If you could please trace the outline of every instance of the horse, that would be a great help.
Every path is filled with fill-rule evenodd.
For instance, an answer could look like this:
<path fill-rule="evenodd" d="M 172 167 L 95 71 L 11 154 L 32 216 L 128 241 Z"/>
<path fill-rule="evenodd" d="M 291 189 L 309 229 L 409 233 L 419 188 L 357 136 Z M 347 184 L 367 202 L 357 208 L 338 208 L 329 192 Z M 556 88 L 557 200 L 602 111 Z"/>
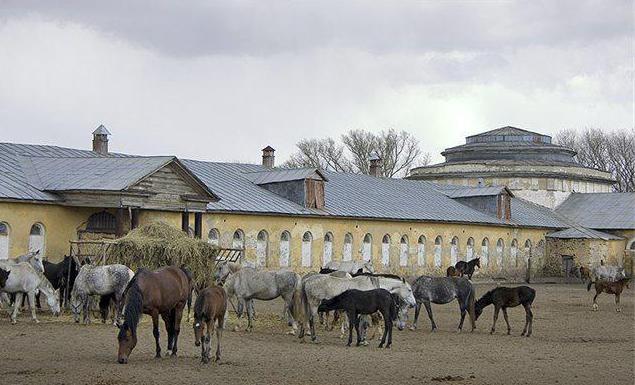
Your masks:
<path fill-rule="evenodd" d="M 392 343 L 392 333 L 393 321 L 397 319 L 399 308 L 400 299 L 398 293 L 390 293 L 388 290 L 379 288 L 365 291 L 354 289 L 347 290 L 340 294 L 330 299 L 323 300 L 319 306 L 317 311 L 342 310 L 346 311 L 349 321 L 349 334 L 347 346 L 350 346 L 352 342 L 352 331 L 354 326 L 356 331 L 357 339 L 356 347 L 360 345 L 362 340 L 360 330 L 360 314 L 370 315 L 376 312 L 380 312 L 384 319 L 384 332 L 378 348 L 382 348 L 386 342 L 386 348 L 390 348 Z"/>
<path fill-rule="evenodd" d="M 608 294 L 615 294 L 616 311 L 620 313 L 622 309 L 620 303 L 620 296 L 625 286 L 627 289 L 630 279 L 631 278 L 626 277 L 619 280 L 611 282 L 611 281 L 602 280 L 593 282 L 595 286 L 596 293 L 593 299 L 593 311 L 597 311 L 599 308 L 596 299 L 602 292 L 606 292 Z M 587 290 L 590 291 L 590 283 Z"/>
<path fill-rule="evenodd" d="M 192 287 L 192 281 L 186 272 L 181 268 L 174 266 L 169 266 L 153 271 L 140 268 L 130 281 L 123 295 L 123 301 L 125 305 L 123 324 L 119 327 L 118 340 L 118 363 L 127 364 L 129 357 L 137 342 L 137 327 L 143 313 L 152 316 L 153 326 L 153 334 L 155 338 L 156 350 L 155 358 L 161 358 L 161 349 L 159 343 L 159 314 L 164 321 L 168 338 L 167 350 L 174 358 L 176 355 L 182 314 Z"/>
<path fill-rule="evenodd" d="M 472 331 L 475 329 L 474 304 L 475 298 L 475 291 L 471 282 L 467 279 L 463 277 L 441 277 L 419 276 L 412 285 L 413 292 L 417 302 L 415 309 L 415 316 L 411 329 L 415 331 L 422 303 L 425 306 L 431 323 L 433 333 L 437 328 L 436 324 L 433 318 L 431 303 L 438 304 L 448 304 L 456 298 L 459 304 L 461 316 L 460 322 L 458 326 L 458 331 L 462 330 L 466 312 L 468 313 L 471 321 Z"/>
<path fill-rule="evenodd" d="M 65 256 L 63 260 L 57 263 L 53 263 L 48 261 L 42 261 L 44 269 L 44 274 L 55 289 L 60 289 L 60 305 L 63 306 L 65 301 L 69 300 L 75 279 L 78 273 L 78 267 L 73 257 Z M 40 307 L 39 292 L 36 296 L 36 304 L 38 308 Z"/>
<path fill-rule="evenodd" d="M 13 258 L 8 259 L 8 262 L 16 263 L 26 262 L 30 264 L 36 271 L 43 273 L 44 269 L 43 262 L 40 254 L 40 250 L 36 250 L 20 256 Z"/>
<path fill-rule="evenodd" d="M 484 308 L 493 303 L 495 308 L 493 322 L 491 329 L 490 334 L 494 334 L 499 311 L 502 309 L 507 326 L 507 335 L 511 334 L 511 328 L 509 324 L 506 308 L 511 307 L 515 307 L 521 305 L 524 307 L 526 314 L 526 322 L 521 336 L 530 337 L 532 333 L 533 319 L 533 314 L 531 308 L 533 302 L 535 298 L 535 290 L 527 286 L 520 286 L 518 287 L 498 287 L 489 291 L 478 300 L 475 305 L 475 310 L 476 320 L 480 316 Z"/>
<path fill-rule="evenodd" d="M 305 330 L 305 322 L 308 322 L 312 341 L 316 343 L 317 339 L 315 328 L 315 319 L 317 315 L 319 304 L 325 299 L 330 299 L 350 289 L 367 290 L 382 288 L 399 295 L 403 303 L 413 307 L 416 303 L 412 289 L 405 279 L 397 277 L 374 276 L 364 275 L 352 278 L 351 279 L 334 277 L 327 275 L 312 274 L 314 275 L 307 275 L 302 281 L 300 291 L 294 297 L 294 303 L 293 307 L 296 317 L 302 317 L 301 329 L 298 337 L 304 342 Z M 403 328 L 403 322 L 400 320 L 399 327 Z M 403 314 L 405 306 L 404 305 L 400 314 Z"/>
<path fill-rule="evenodd" d="M 591 281 L 591 270 L 588 268 L 584 266 L 580 266 L 579 269 L 579 273 L 578 273 L 580 278 L 583 282 L 590 281 Z"/>
<path fill-rule="evenodd" d="M 324 265 L 322 269 L 327 269 L 345 271 L 351 274 L 356 273 L 361 271 L 363 272 L 374 273 L 374 269 L 371 262 L 359 261 L 331 261 Z"/>
<path fill-rule="evenodd" d="M 7 293 L 12 293 L 16 294 L 16 299 L 14 303 L 14 309 L 11 315 L 11 323 L 16 324 L 18 311 L 25 292 L 29 299 L 29 306 L 31 310 L 32 320 L 37 323 L 38 321 L 36 316 L 35 303 L 35 294 L 38 290 L 45 294 L 47 298 L 47 303 L 52 313 L 57 316 L 60 312 L 60 305 L 58 301 L 58 293 L 42 273 L 34 269 L 32 265 L 26 262 L 23 262 L 15 264 L 10 262 L 1 262 L 0 268 L 8 272 L 6 281 L 4 285 L 0 290 Z"/>
<path fill-rule="evenodd" d="M 133 271 L 124 265 L 117 264 L 101 266 L 90 264 L 82 266 L 75 280 L 71 296 L 71 309 L 76 323 L 79 323 L 82 309 L 84 313 L 82 321 L 86 324 L 90 323 L 90 295 L 98 295 L 102 296 L 112 294 L 116 297 L 114 299 L 116 310 L 116 319 L 118 319 L 121 313 L 122 297 L 127 285 L 134 275 Z"/>
<path fill-rule="evenodd" d="M 456 277 L 460 276 L 460 272 L 453 266 L 449 266 L 446 271 L 446 276 L 449 277 Z"/>
<path fill-rule="evenodd" d="M 462 278 L 466 274 L 471 281 L 472 276 L 474 273 L 475 267 L 481 268 L 480 263 L 480 258 L 474 258 L 468 262 L 462 261 L 458 261 L 455 265 L 455 269 Z"/>
<path fill-rule="evenodd" d="M 588 292 L 594 282 L 599 280 L 616 281 L 625 278 L 624 267 L 605 265 L 603 264 L 592 269 L 592 279 L 590 279 L 587 285 Z"/>
<path fill-rule="evenodd" d="M 10 272 L 9 270 L 5 270 L 0 268 L 0 289 L 4 288 L 4 287 L 6 284 L 6 282 L 10 274 Z"/>
<path fill-rule="evenodd" d="M 301 282 L 301 277 L 296 273 L 289 271 L 282 270 L 273 272 L 263 271 L 248 267 L 243 267 L 227 277 L 223 285 L 229 298 L 236 296 L 239 303 L 238 315 L 241 316 L 241 305 L 244 304 L 247 311 L 248 322 L 247 331 L 253 330 L 253 323 L 254 311 L 253 300 L 272 300 L 278 297 L 282 297 L 285 302 L 285 308 L 284 312 L 288 317 L 288 321 L 293 330 L 290 332 L 294 334 L 297 327 L 296 322 L 290 311 L 293 304 L 293 297 L 295 292 L 299 289 Z"/>
<path fill-rule="evenodd" d="M 201 355 L 201 362 L 206 363 L 210 362 L 211 340 L 211 334 L 214 330 L 216 324 L 217 349 L 216 350 L 215 361 L 219 361 L 221 353 L 221 336 L 224 325 L 228 299 L 225 291 L 222 287 L 216 286 L 206 288 L 200 292 L 195 302 L 194 309 L 194 330 L 195 346 L 202 346 Z"/>

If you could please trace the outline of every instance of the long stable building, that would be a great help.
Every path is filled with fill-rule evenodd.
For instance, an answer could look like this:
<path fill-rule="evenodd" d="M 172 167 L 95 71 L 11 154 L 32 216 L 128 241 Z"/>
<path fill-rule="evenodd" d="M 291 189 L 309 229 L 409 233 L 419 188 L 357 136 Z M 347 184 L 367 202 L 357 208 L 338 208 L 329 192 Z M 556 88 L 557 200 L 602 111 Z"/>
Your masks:
<path fill-rule="evenodd" d="M 221 163 L 181 159 L 171 156 L 142 157 L 109 152 L 108 147 L 109 132 L 101 125 L 93 134 L 93 151 L 52 146 L 0 143 L 0 258 L 13 257 L 38 248 L 52 261 L 68 253 L 68 240 L 119 236 L 140 225 L 161 219 L 221 247 L 244 248 L 246 258 L 265 268 L 290 268 L 300 272 L 317 269 L 329 260 L 369 260 L 380 270 L 406 274 L 441 273 L 451 264 L 478 256 L 482 258 L 481 274 L 496 276 L 524 275 L 530 257 L 533 274 L 558 274 L 551 266 L 559 268 L 568 264 L 596 264 L 601 259 L 621 264 L 635 237 L 635 193 L 572 194 L 554 210 L 523 199 L 506 186 L 465 186 L 416 180 L 382 178 L 366 175 L 330 172 L 316 169 L 282 169 L 274 167 L 274 150 L 270 147 L 263 149 L 262 164 Z M 381 167 L 381 159 L 374 159 L 373 168 Z M 602 216 L 588 214 L 600 208 Z"/>

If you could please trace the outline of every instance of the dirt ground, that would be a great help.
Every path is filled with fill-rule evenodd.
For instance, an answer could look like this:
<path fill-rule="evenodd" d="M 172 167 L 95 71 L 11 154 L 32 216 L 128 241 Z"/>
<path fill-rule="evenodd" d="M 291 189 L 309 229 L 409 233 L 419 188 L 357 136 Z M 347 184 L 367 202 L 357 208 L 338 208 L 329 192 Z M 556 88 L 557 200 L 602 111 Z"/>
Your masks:
<path fill-rule="evenodd" d="M 297 338 L 284 334 L 288 329 L 280 319 L 282 302 L 256 302 L 257 320 L 252 333 L 225 330 L 223 341 L 223 357 L 219 364 L 201 365 L 200 350 L 194 346 L 191 325 L 183 321 L 178 358 L 154 359 L 154 345 L 149 317 L 145 316 L 139 329 L 139 342 L 127 365 L 116 364 L 116 327 L 95 322 L 88 326 L 73 324 L 68 316 L 55 318 L 42 314 L 40 324 L 32 324 L 24 312 L 16 325 L 10 325 L 6 310 L 0 317 L 0 377 L 5 384 L 155 384 L 164 383 L 267 384 L 290 383 L 323 384 L 407 384 L 411 383 L 502 384 L 575 384 L 582 383 L 605 384 L 633 384 L 634 364 L 634 291 L 631 287 L 623 296 L 623 313 L 616 313 L 612 297 L 604 294 L 599 298 L 600 312 L 591 311 L 591 296 L 582 285 L 534 285 L 538 293 L 534 306 L 534 335 L 529 338 L 519 337 L 524 321 L 523 308 L 510 309 L 512 336 L 507 336 L 504 321 L 501 314 L 495 335 L 489 335 L 493 309 L 487 308 L 473 333 L 455 333 L 459 317 L 457 303 L 433 307 L 439 331 L 432 334 L 424 311 L 417 331 L 395 331 L 392 350 L 378 349 L 374 340 L 369 347 L 347 348 L 336 331 L 328 332 L 318 328 L 320 344 L 299 343 Z M 477 285 L 477 293 L 482 294 L 494 285 Z"/>

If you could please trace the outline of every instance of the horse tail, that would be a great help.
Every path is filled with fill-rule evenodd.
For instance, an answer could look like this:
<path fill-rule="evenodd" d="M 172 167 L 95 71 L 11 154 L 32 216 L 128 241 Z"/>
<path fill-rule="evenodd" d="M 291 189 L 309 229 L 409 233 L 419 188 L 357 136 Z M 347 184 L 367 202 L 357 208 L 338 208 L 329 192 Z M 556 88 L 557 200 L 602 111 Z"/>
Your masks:
<path fill-rule="evenodd" d="M 594 281 L 590 279 L 589 280 L 589 281 L 587 285 L 587 291 L 590 291 L 591 287 L 594 283 Z"/>
<path fill-rule="evenodd" d="M 292 304 L 291 314 L 294 319 L 298 322 L 304 322 L 306 317 L 308 313 L 306 308 L 308 304 L 308 302 L 304 288 L 304 284 L 301 277 L 296 274 L 295 279 L 295 284 L 293 297 Z"/>

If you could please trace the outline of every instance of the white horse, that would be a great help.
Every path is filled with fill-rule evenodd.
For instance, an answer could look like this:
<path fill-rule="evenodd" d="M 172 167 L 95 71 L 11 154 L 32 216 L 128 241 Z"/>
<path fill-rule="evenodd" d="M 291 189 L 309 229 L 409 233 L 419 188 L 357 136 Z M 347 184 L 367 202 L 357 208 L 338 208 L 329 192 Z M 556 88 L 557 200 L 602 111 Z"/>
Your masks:
<path fill-rule="evenodd" d="M 35 304 L 35 296 L 37 291 L 44 293 L 47 298 L 47 304 L 54 315 L 59 315 L 60 311 L 59 296 L 59 291 L 54 289 L 50 283 L 41 272 L 36 271 L 31 264 L 26 262 L 16 263 L 4 261 L 0 263 L 0 267 L 10 273 L 3 288 L 0 291 L 7 293 L 15 293 L 16 297 L 14 305 L 14 309 L 11 315 L 11 323 L 16 324 L 18 311 L 25 292 L 29 300 L 29 304 L 33 321 L 38 322 L 36 315 Z"/>
<path fill-rule="evenodd" d="M 41 256 L 39 250 L 37 250 L 8 260 L 10 262 L 16 263 L 27 262 L 38 272 L 44 273 L 44 268 Z"/>
<path fill-rule="evenodd" d="M 371 262 L 357 261 L 331 261 L 326 264 L 323 268 L 327 269 L 343 271 L 353 274 L 358 273 L 361 269 L 361 272 L 374 273 L 374 269 Z"/>
<path fill-rule="evenodd" d="M 395 276 L 376 276 L 364 275 L 351 278 L 341 278 L 320 274 L 307 275 L 303 280 L 301 287 L 301 294 L 295 297 L 301 299 L 301 307 L 297 300 L 293 308 L 299 311 L 304 311 L 304 321 L 308 321 L 311 335 L 312 341 L 316 341 L 315 326 L 315 319 L 318 313 L 318 308 L 322 300 L 326 299 L 330 299 L 350 289 L 369 290 L 380 288 L 386 289 L 392 293 L 397 293 L 405 305 L 412 307 L 416 305 L 416 301 L 411 286 L 402 278 Z M 305 334 L 304 330 L 305 326 L 303 321 L 299 337 L 303 339 Z M 400 308 L 405 308 L 405 306 L 400 306 Z M 403 309 L 400 313 L 404 313 Z"/>
<path fill-rule="evenodd" d="M 71 296 L 71 309 L 76 323 L 79 323 L 80 313 L 84 310 L 83 323 L 90 323 L 90 296 L 95 295 L 114 295 L 116 311 L 115 322 L 119 319 L 121 312 L 123 294 L 129 282 L 135 273 L 125 265 L 117 264 L 101 266 L 91 264 L 87 264 L 82 266 L 75 280 Z"/>

